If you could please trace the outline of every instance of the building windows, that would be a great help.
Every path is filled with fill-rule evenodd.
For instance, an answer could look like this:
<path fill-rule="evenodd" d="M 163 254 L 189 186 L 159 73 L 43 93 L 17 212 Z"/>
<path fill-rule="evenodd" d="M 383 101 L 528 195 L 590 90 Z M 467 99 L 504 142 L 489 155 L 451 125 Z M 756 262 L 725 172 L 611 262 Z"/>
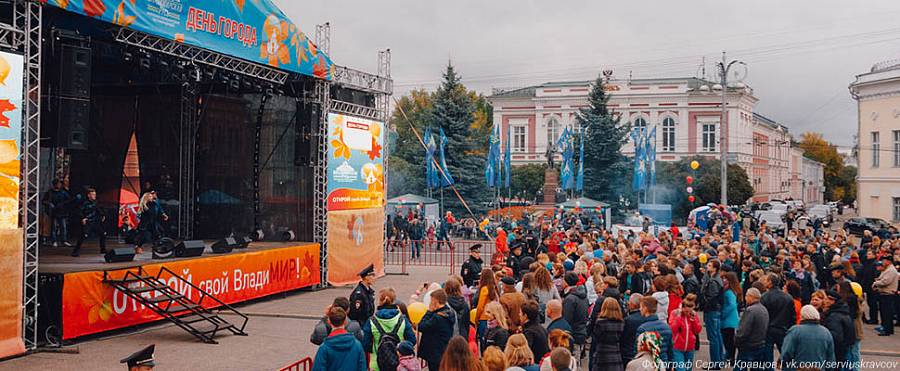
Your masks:
<path fill-rule="evenodd" d="M 872 167 L 876 167 L 876 168 L 880 166 L 880 133 L 876 131 L 871 133 L 872 161 Z"/>
<path fill-rule="evenodd" d="M 638 129 L 640 134 L 643 135 L 646 133 L 647 127 L 647 122 L 641 117 L 639 117 L 634 120 L 633 127 L 634 129 Z"/>
<path fill-rule="evenodd" d="M 551 117 L 547 124 L 547 141 L 548 145 L 555 145 L 558 140 L 561 133 L 561 126 L 558 121 L 555 117 Z"/>
<path fill-rule="evenodd" d="M 895 130 L 891 133 L 893 133 L 893 167 L 900 167 L 900 130 Z"/>
<path fill-rule="evenodd" d="M 894 197 L 892 207 L 893 205 L 893 220 L 896 221 L 900 221 L 900 197 Z"/>
<path fill-rule="evenodd" d="M 526 128 L 523 126 L 512 126 L 512 152 L 525 152 L 526 148 Z"/>
<path fill-rule="evenodd" d="M 663 152 L 675 152 L 675 120 L 669 117 L 668 117 L 663 120 L 662 127 L 662 134 L 663 138 L 662 149 Z"/>
<path fill-rule="evenodd" d="M 716 152 L 716 124 L 708 123 L 703 123 L 702 126 L 701 136 L 702 138 L 702 152 Z"/>

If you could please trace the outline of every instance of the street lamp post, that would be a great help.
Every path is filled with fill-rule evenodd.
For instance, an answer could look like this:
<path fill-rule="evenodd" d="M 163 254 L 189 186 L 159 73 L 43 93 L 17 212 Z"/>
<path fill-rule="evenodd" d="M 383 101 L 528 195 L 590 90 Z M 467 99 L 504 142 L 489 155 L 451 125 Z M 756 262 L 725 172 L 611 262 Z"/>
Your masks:
<path fill-rule="evenodd" d="M 727 169 L 728 165 L 727 152 L 727 140 L 728 130 L 726 124 L 727 111 L 726 102 L 726 97 L 728 86 L 727 76 L 731 69 L 734 65 L 741 65 L 747 68 L 744 62 L 736 60 L 727 61 L 726 54 L 723 50 L 722 57 L 722 61 L 717 64 L 719 74 L 722 98 L 720 123 L 719 127 L 720 131 L 720 190 L 721 194 L 720 201 L 721 205 L 728 205 L 727 188 Z"/>

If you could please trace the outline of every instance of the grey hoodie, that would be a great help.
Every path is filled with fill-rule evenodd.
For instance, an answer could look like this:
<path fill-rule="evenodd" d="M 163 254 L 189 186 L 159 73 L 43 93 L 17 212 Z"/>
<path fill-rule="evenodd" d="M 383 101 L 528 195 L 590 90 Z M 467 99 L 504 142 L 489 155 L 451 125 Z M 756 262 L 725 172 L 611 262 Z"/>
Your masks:
<path fill-rule="evenodd" d="M 657 300 L 657 309 L 656 313 L 659 319 L 667 323 L 668 319 L 668 309 L 669 303 L 668 292 L 654 292 L 651 296 Z"/>

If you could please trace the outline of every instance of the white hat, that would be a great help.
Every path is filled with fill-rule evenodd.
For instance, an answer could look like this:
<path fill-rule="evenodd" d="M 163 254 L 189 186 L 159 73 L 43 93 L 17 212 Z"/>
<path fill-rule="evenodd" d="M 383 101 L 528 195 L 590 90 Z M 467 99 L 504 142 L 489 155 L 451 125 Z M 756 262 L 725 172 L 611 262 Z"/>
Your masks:
<path fill-rule="evenodd" d="M 811 305 L 806 305 L 802 307 L 800 312 L 801 320 L 816 320 L 816 321 L 820 320 L 820 315 L 817 309 Z"/>

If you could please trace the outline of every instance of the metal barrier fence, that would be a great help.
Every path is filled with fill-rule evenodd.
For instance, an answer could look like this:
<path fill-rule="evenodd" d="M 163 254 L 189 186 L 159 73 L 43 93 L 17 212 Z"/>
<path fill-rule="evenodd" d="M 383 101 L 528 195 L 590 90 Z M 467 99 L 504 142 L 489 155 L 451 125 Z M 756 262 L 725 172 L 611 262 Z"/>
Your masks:
<path fill-rule="evenodd" d="M 384 258 L 384 266 L 400 267 L 400 274 L 408 274 L 407 266 L 420 266 L 447 267 L 451 275 L 459 272 L 459 268 L 468 257 L 470 247 L 476 244 L 482 244 L 480 251 L 482 259 L 488 264 L 496 250 L 493 241 L 465 240 L 453 240 L 449 242 L 436 240 L 388 240 L 385 247 Z M 415 250 L 416 255 L 412 254 Z"/>
<path fill-rule="evenodd" d="M 305 358 L 279 369 L 278 371 L 308 371 L 312 370 L 313 360 L 309 357 Z"/>

